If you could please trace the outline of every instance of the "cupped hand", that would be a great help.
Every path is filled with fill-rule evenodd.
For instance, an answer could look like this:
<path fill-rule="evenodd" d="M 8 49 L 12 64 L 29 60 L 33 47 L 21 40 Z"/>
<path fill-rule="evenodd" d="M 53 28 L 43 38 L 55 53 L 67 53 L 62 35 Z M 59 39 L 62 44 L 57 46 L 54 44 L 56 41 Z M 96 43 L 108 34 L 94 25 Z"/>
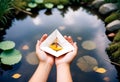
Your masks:
<path fill-rule="evenodd" d="M 73 44 L 74 50 L 67 53 L 59 57 L 55 58 L 55 62 L 56 66 L 62 64 L 68 64 L 68 65 L 72 62 L 75 57 L 76 57 L 78 48 L 76 42 L 73 42 L 73 38 L 72 40 L 71 36 L 66 37 L 68 36 L 64 36 L 65 40 L 66 39 L 72 46 Z"/>
<path fill-rule="evenodd" d="M 37 41 L 36 48 L 36 53 L 38 57 L 38 58 L 40 61 L 40 62 L 44 63 L 48 63 L 52 65 L 54 64 L 54 57 L 51 55 L 41 50 L 40 47 L 41 43 L 47 38 L 47 34 L 44 34 L 41 38 L 41 39 Z"/>

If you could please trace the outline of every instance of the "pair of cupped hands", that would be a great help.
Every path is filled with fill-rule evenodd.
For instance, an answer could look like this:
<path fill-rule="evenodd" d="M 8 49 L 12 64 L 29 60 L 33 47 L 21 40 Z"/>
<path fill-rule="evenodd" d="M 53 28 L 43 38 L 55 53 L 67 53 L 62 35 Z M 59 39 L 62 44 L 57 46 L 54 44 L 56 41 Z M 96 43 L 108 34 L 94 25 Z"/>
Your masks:
<path fill-rule="evenodd" d="M 67 53 L 59 57 L 55 57 L 41 50 L 40 47 L 41 43 L 46 39 L 48 35 L 46 34 L 44 34 L 41 38 L 41 39 L 37 41 L 36 48 L 36 53 L 38 57 L 40 63 L 46 63 L 52 65 L 55 63 L 56 65 L 57 66 L 61 64 L 65 64 L 70 65 L 70 64 L 77 54 L 78 47 L 77 46 L 76 42 L 73 42 L 73 38 L 72 40 L 71 36 L 64 36 L 64 37 L 74 48 L 74 50 Z"/>

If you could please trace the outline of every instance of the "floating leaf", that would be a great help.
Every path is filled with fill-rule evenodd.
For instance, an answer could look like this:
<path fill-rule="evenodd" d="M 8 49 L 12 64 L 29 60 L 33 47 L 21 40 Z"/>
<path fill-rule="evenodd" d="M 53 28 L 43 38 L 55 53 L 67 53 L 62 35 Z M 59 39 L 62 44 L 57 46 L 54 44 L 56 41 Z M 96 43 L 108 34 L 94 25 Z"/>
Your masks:
<path fill-rule="evenodd" d="M 25 45 L 21 48 L 24 50 L 28 50 L 29 48 L 29 46 L 27 45 Z"/>
<path fill-rule="evenodd" d="M 42 3 L 43 3 L 44 0 L 35 0 L 35 2 L 39 4 Z"/>
<path fill-rule="evenodd" d="M 65 7 L 61 4 L 59 5 L 57 5 L 58 10 L 59 9 L 63 9 Z"/>
<path fill-rule="evenodd" d="M 2 52 L 0 58 L 1 56 L 1 62 L 4 64 L 9 65 L 13 65 L 17 63 L 21 60 L 22 56 L 20 52 L 18 50 L 14 49 L 10 50 L 7 50 Z"/>
<path fill-rule="evenodd" d="M 81 41 L 79 40 L 82 40 L 82 37 L 78 36 L 77 39 L 77 40 Z"/>
<path fill-rule="evenodd" d="M 33 52 L 29 53 L 26 57 L 26 60 L 29 64 L 34 65 L 38 64 L 39 62 L 38 58 L 37 57 L 35 52 Z"/>
<path fill-rule="evenodd" d="M 84 57 L 80 57 L 77 61 L 77 65 L 82 71 L 87 72 L 93 71 L 93 68 L 97 66 L 98 66 L 98 64 L 95 58 L 88 56 L 82 56 Z"/>
<path fill-rule="evenodd" d="M 37 7 L 37 5 L 38 4 L 34 3 L 30 2 L 32 3 L 28 3 L 28 7 L 33 8 Z"/>
<path fill-rule="evenodd" d="M 52 9 L 54 5 L 51 3 L 45 3 L 45 7 L 49 9 Z"/>
<path fill-rule="evenodd" d="M 98 73 L 105 73 L 107 71 L 105 70 L 107 69 L 103 68 L 94 67 L 94 71 Z"/>
<path fill-rule="evenodd" d="M 26 11 L 31 11 L 31 8 L 26 8 Z"/>
<path fill-rule="evenodd" d="M 96 46 L 95 42 L 91 41 L 87 40 L 89 41 L 84 41 L 82 44 L 82 46 L 83 48 L 88 50 L 92 50 L 96 48 Z"/>
<path fill-rule="evenodd" d="M 0 42 L 0 49 L 4 50 L 8 50 L 14 48 L 15 47 L 15 43 L 12 41 L 2 41 L 4 42 Z"/>
<path fill-rule="evenodd" d="M 11 76 L 15 79 L 17 79 L 21 77 L 21 74 L 17 73 Z"/>
<path fill-rule="evenodd" d="M 106 82 L 110 82 L 110 78 L 109 77 L 105 77 L 102 79 Z"/>

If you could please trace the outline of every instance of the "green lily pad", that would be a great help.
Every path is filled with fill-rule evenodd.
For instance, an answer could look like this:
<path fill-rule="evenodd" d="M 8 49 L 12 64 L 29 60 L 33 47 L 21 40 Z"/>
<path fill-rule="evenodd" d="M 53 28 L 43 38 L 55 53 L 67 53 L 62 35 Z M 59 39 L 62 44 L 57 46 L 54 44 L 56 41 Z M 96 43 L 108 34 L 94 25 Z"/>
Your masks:
<path fill-rule="evenodd" d="M 31 11 L 31 8 L 26 8 L 26 11 Z"/>
<path fill-rule="evenodd" d="M 30 2 L 32 3 L 28 3 L 28 7 L 33 8 L 37 7 L 37 5 L 38 4 L 34 3 Z"/>
<path fill-rule="evenodd" d="M 42 3 L 43 3 L 44 0 L 35 0 L 35 2 L 39 4 Z"/>
<path fill-rule="evenodd" d="M 22 56 L 19 50 L 13 49 L 11 50 L 7 50 L 2 52 L 0 56 L 1 60 L 2 63 L 8 65 L 13 65 L 19 63 L 17 62 L 21 62 L 20 61 L 22 57 Z"/>
<path fill-rule="evenodd" d="M 53 8 L 54 5 L 51 3 L 47 3 L 46 2 L 45 7 L 49 9 Z"/>
<path fill-rule="evenodd" d="M 59 9 L 63 9 L 65 7 L 62 5 L 57 5 L 58 10 Z"/>
<path fill-rule="evenodd" d="M 15 43 L 12 41 L 2 41 L 4 42 L 0 42 L 0 49 L 5 50 L 9 50 L 15 47 Z"/>

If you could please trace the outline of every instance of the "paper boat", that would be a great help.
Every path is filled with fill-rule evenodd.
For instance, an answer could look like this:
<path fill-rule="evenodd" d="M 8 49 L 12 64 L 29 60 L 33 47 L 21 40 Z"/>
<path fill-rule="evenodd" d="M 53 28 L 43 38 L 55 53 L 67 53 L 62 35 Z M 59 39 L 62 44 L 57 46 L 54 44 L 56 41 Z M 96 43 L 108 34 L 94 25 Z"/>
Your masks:
<path fill-rule="evenodd" d="M 64 38 L 60 32 L 56 29 L 56 30 L 51 33 L 47 38 L 45 41 L 44 40 L 42 44 L 41 42 L 40 49 L 54 56 L 58 57 L 65 54 L 66 53 L 71 51 L 74 50 L 74 47 Z M 53 43 L 56 44 L 56 43 L 54 43 L 56 40 L 57 38 L 57 44 L 59 44 L 59 48 L 60 46 L 61 48 L 57 50 L 55 50 L 50 47 Z"/>

